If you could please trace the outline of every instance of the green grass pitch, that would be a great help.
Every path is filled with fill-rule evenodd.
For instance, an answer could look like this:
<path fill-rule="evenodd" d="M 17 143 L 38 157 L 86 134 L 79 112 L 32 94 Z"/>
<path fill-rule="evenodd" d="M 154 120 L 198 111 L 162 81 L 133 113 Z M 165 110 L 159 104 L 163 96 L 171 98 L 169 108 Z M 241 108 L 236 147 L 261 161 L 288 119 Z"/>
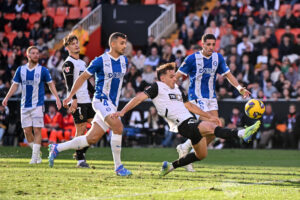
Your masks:
<path fill-rule="evenodd" d="M 257 200 L 268 199 L 300 199 L 300 151 L 283 150 L 209 150 L 207 158 L 203 161 L 194 163 L 195 173 L 187 172 L 183 169 L 177 169 L 163 178 L 157 177 L 163 160 L 172 161 L 178 157 L 175 149 L 147 148 L 122 148 L 122 159 L 125 166 L 133 172 L 132 177 L 117 177 L 113 171 L 112 157 L 110 148 L 92 148 L 88 150 L 87 156 L 88 162 L 92 167 L 91 169 L 81 169 L 75 168 L 76 163 L 72 158 L 73 151 L 67 151 L 60 154 L 53 168 L 49 168 L 47 160 L 48 153 L 47 149 L 43 148 L 43 163 L 39 165 L 29 165 L 31 150 L 27 148 L 0 147 L 0 199 L 85 199 L 89 200 L 104 199 L 168 199 L 172 200 L 179 199 L 253 199 Z"/>

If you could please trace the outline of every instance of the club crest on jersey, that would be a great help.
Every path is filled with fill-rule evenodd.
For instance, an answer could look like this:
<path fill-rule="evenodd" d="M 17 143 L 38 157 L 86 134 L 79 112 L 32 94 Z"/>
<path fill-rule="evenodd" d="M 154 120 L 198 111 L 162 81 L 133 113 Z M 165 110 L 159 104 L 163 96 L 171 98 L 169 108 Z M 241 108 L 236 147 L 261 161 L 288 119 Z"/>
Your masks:
<path fill-rule="evenodd" d="M 70 72 L 70 67 L 65 67 L 65 72 L 68 73 Z"/>
<path fill-rule="evenodd" d="M 40 74 L 38 72 L 36 75 L 35 73 L 35 78 L 39 78 L 40 76 Z"/>

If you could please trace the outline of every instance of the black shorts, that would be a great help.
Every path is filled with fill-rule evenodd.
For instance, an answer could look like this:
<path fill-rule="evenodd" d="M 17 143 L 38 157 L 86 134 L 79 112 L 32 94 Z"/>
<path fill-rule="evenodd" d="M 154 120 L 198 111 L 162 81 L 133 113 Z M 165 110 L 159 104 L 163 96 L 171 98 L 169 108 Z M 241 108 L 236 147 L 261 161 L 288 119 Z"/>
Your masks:
<path fill-rule="evenodd" d="M 75 124 L 77 124 L 87 122 L 87 118 L 88 119 L 94 118 L 95 113 L 92 107 L 92 104 L 90 103 L 84 103 L 82 104 L 78 103 L 76 111 L 72 114 L 74 119 Z"/>
<path fill-rule="evenodd" d="M 194 118 L 189 118 L 181 123 L 178 127 L 179 134 L 191 140 L 192 144 L 193 145 L 197 144 L 202 138 L 201 134 L 198 128 L 198 126 L 201 122 L 201 120 L 198 120 Z"/>

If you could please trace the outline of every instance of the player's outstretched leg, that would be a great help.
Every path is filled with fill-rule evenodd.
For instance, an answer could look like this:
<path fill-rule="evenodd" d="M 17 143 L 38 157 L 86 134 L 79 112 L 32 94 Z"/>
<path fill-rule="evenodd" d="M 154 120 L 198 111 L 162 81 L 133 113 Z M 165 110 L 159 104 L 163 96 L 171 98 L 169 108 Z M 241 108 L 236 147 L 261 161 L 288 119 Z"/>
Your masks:
<path fill-rule="evenodd" d="M 256 133 L 259 128 L 261 124 L 262 123 L 258 120 L 257 122 L 243 130 L 246 132 L 244 132 L 244 136 L 242 137 L 245 142 L 249 143 L 251 141 L 252 135 Z"/>
<path fill-rule="evenodd" d="M 191 140 L 189 139 L 184 142 L 184 143 L 177 145 L 176 149 L 179 155 L 179 158 L 181 158 L 185 156 L 189 153 L 190 148 L 192 147 Z M 192 164 L 190 164 L 183 167 L 187 170 L 185 171 L 191 172 L 195 172 L 195 170 L 193 168 Z"/>
<path fill-rule="evenodd" d="M 54 159 L 58 156 L 59 152 L 58 153 L 57 146 L 59 144 L 50 144 L 48 147 L 49 154 L 48 159 L 50 168 L 51 167 L 53 167 L 54 163 Z"/>

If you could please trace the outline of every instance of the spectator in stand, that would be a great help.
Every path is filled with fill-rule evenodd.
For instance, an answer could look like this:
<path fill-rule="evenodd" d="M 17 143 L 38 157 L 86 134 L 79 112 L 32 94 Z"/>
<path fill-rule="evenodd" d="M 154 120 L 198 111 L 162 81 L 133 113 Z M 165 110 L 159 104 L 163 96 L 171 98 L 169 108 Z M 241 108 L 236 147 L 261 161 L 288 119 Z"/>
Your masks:
<path fill-rule="evenodd" d="M 296 135 L 295 130 L 296 124 L 296 120 L 298 116 L 298 114 L 296 110 L 296 106 L 293 104 L 292 103 L 289 107 L 289 112 L 286 118 L 286 125 L 287 129 L 285 133 L 281 133 L 281 137 L 283 142 L 283 148 L 288 149 L 296 147 Z"/>
<path fill-rule="evenodd" d="M 121 98 L 125 100 L 129 100 L 135 97 L 136 95 L 136 94 L 131 82 L 127 82 L 129 83 L 126 83 L 126 86 L 122 88 L 121 93 Z"/>
<path fill-rule="evenodd" d="M 42 38 L 45 39 L 43 40 L 48 42 L 53 39 L 55 35 L 54 34 L 51 30 L 52 29 L 50 29 L 46 27 L 45 29 L 44 27 L 42 34 Z"/>
<path fill-rule="evenodd" d="M 42 37 L 42 29 L 40 28 L 40 24 L 39 22 L 35 22 L 34 25 L 33 29 L 31 29 L 29 38 L 34 41 L 34 43 L 36 42 L 38 38 Z"/>
<path fill-rule="evenodd" d="M 261 134 L 259 144 L 259 148 L 266 148 L 266 145 L 268 149 L 272 148 L 272 144 L 271 142 L 273 134 L 274 136 L 275 130 L 275 126 L 277 122 L 277 119 L 275 114 L 272 110 L 272 105 L 270 104 L 266 104 L 266 110 L 263 116 L 261 122 L 262 120 L 261 130 L 260 128 Z"/>
<path fill-rule="evenodd" d="M 232 33 L 232 26 L 230 25 L 228 25 L 225 31 L 225 36 L 224 34 L 221 38 L 220 44 L 220 48 L 226 49 L 230 44 L 231 46 L 231 41 L 235 39 L 233 34 Z"/>
<path fill-rule="evenodd" d="M 294 53 L 300 56 L 300 34 L 299 32 L 296 38 L 296 43 L 294 47 Z"/>
<path fill-rule="evenodd" d="M 4 0 L 2 3 L 2 7 L 1 5 L 3 13 L 14 13 L 15 11 L 15 6 L 13 0 Z"/>
<path fill-rule="evenodd" d="M 137 77 L 140 76 L 140 72 L 137 69 L 135 65 L 133 65 L 129 68 L 129 72 L 124 76 L 124 82 L 126 83 L 131 82 L 132 84 L 133 86 L 134 84 L 134 83 Z"/>
<path fill-rule="evenodd" d="M 283 28 L 287 25 L 291 26 L 292 28 L 296 28 L 297 26 L 297 20 L 293 14 L 291 8 L 287 8 L 285 12 L 285 16 L 284 16 L 280 19 L 279 28 Z"/>
<path fill-rule="evenodd" d="M 281 74 L 282 73 L 279 66 L 276 66 L 271 74 L 270 78 L 274 84 L 275 83 L 279 80 L 280 73 Z"/>
<path fill-rule="evenodd" d="M 284 36 L 282 41 L 279 47 L 279 60 L 283 60 L 283 57 L 289 55 L 293 54 L 294 48 L 293 48 L 294 46 L 289 37 L 288 36 Z"/>
<path fill-rule="evenodd" d="M 259 82 L 256 80 L 251 84 L 249 84 L 247 88 L 251 91 L 251 96 L 254 98 L 258 98 L 258 93 L 261 89 Z"/>
<path fill-rule="evenodd" d="M 41 37 L 39 38 L 38 39 L 36 43 L 36 45 L 40 52 L 41 52 L 45 49 L 48 49 L 47 45 L 44 43 L 44 39 Z"/>
<path fill-rule="evenodd" d="M 181 40 L 183 45 L 185 46 L 187 42 L 188 38 L 188 32 L 186 24 L 182 24 L 182 25 L 179 32 L 178 36 L 178 40 L 179 39 Z"/>
<path fill-rule="evenodd" d="M 180 50 L 183 57 L 187 56 L 186 55 L 186 50 L 184 46 L 184 45 L 181 44 L 179 40 L 180 39 L 175 39 L 174 41 L 174 45 L 172 49 L 172 54 L 175 55 L 177 54 L 178 50 Z"/>
<path fill-rule="evenodd" d="M 50 56 L 47 63 L 47 67 L 49 70 L 52 78 L 57 81 L 58 80 L 60 80 L 61 82 L 62 78 L 61 76 L 62 70 L 63 60 L 61 56 L 61 52 L 57 50 L 54 55 Z"/>
<path fill-rule="evenodd" d="M 289 37 L 290 40 L 293 44 L 295 40 L 295 37 L 293 33 L 291 33 L 291 26 L 289 25 L 285 25 L 284 30 L 285 28 L 285 31 L 283 35 L 281 37 L 281 41 L 282 43 L 283 39 L 285 36 Z"/>
<path fill-rule="evenodd" d="M 266 19 L 268 16 L 267 12 L 262 6 L 259 11 L 259 15 L 255 17 L 255 22 L 260 25 L 263 25 L 266 21 Z"/>
<path fill-rule="evenodd" d="M 266 10 L 271 11 L 275 10 L 279 10 L 280 2 L 280 0 L 263 0 L 263 5 Z"/>
<path fill-rule="evenodd" d="M 184 41 L 184 45 L 186 49 L 192 49 L 192 46 L 196 44 L 198 42 L 194 40 L 194 32 L 192 28 L 189 28 L 188 31 L 188 36 L 186 41 Z"/>
<path fill-rule="evenodd" d="M 278 46 L 276 37 L 274 33 L 273 32 L 271 27 L 266 27 L 265 29 L 265 33 L 264 35 L 266 39 L 267 44 L 269 48 L 276 48 Z"/>
<path fill-rule="evenodd" d="M 165 123 L 164 119 L 160 116 L 159 116 L 155 107 L 151 106 L 149 110 L 149 114 L 147 120 L 149 127 L 147 130 L 147 134 L 150 141 L 149 142 L 150 145 L 160 145 L 162 141 L 164 133 L 164 127 Z"/>
<path fill-rule="evenodd" d="M 15 31 L 23 31 L 23 32 L 27 30 L 27 24 L 26 20 L 22 18 L 21 13 L 17 13 L 16 16 L 16 17 L 12 22 L 12 30 Z"/>
<path fill-rule="evenodd" d="M 187 15 L 189 16 L 186 16 L 184 21 L 187 27 L 188 28 L 192 28 L 192 25 L 195 20 L 199 20 L 199 17 L 193 12 L 191 12 Z"/>
<path fill-rule="evenodd" d="M 262 50 L 262 55 L 259 55 L 257 58 L 256 64 L 257 63 L 266 63 L 264 64 L 268 63 L 269 53 L 268 48 L 264 47 Z"/>
<path fill-rule="evenodd" d="M 65 141 L 65 139 L 63 135 L 63 117 L 61 113 L 59 112 L 57 112 L 56 108 L 54 105 L 50 105 L 48 109 L 49 111 L 44 116 L 44 124 L 45 128 L 42 128 L 42 138 L 43 140 L 47 140 L 48 138 L 48 132 L 50 132 L 49 142 L 52 143 L 57 143 L 58 139 L 61 142 Z"/>
<path fill-rule="evenodd" d="M 252 69 L 251 68 L 249 63 L 245 64 L 243 67 L 242 74 L 243 76 L 242 81 L 247 84 L 253 83 L 254 79 L 254 73 Z"/>
<path fill-rule="evenodd" d="M 42 9 L 42 1 L 38 0 L 31 0 L 27 2 L 29 3 L 28 4 L 27 9 L 29 14 L 37 13 L 41 11 Z"/>
<path fill-rule="evenodd" d="M 158 51 L 156 47 L 153 47 L 151 50 L 151 55 L 146 58 L 144 65 L 149 65 L 153 67 L 153 69 L 157 69 L 156 68 L 159 64 L 160 58 L 158 54 Z"/>
<path fill-rule="evenodd" d="M 256 22 L 255 22 L 253 17 L 251 16 L 250 16 L 247 21 L 247 25 L 245 26 L 244 27 L 243 32 L 246 36 L 247 34 L 250 39 L 253 35 L 253 31 L 256 29 L 258 29 L 259 31 L 260 27 Z"/>
<path fill-rule="evenodd" d="M 138 75 L 133 85 L 134 88 L 136 93 L 142 92 L 146 89 L 145 88 L 149 86 L 149 84 L 144 80 L 143 80 L 142 76 L 139 75 L 139 77 Z"/>
<path fill-rule="evenodd" d="M 138 49 L 136 55 L 134 56 L 133 57 L 131 61 L 137 68 L 139 70 L 143 70 L 144 64 L 144 63 L 146 59 L 145 54 L 144 56 L 141 49 Z"/>
<path fill-rule="evenodd" d="M 166 39 L 167 38 L 163 37 L 162 38 L 161 37 L 158 45 L 158 49 L 157 47 L 158 51 L 158 53 L 160 57 L 161 57 L 163 53 L 163 49 L 166 44 L 167 44 Z"/>
<path fill-rule="evenodd" d="M 202 26 L 200 26 L 200 20 L 194 20 L 193 23 L 192 27 L 194 31 L 194 40 L 197 41 L 201 40 L 201 38 L 204 32 L 204 30 Z"/>
<path fill-rule="evenodd" d="M 210 26 L 206 28 L 205 33 L 206 34 L 212 34 L 216 37 L 214 38 L 218 38 L 220 34 L 220 30 L 219 27 L 216 26 L 216 22 L 215 21 L 211 21 L 210 24 Z"/>
<path fill-rule="evenodd" d="M 176 66 L 180 66 L 182 63 L 184 59 L 184 55 L 183 57 L 181 50 L 177 50 L 176 54 L 175 55 L 176 60 L 175 58 L 175 60 Z"/>
<path fill-rule="evenodd" d="M 4 32 L 6 30 L 4 28 L 7 23 L 9 23 L 9 21 L 4 18 L 3 13 L 0 9 L 0 32 Z"/>
<path fill-rule="evenodd" d="M 204 28 L 205 29 L 209 26 L 210 22 L 214 20 L 214 16 L 209 13 L 209 9 L 208 7 L 204 7 L 203 13 L 200 19 L 200 26 Z"/>
<path fill-rule="evenodd" d="M 147 84 L 151 84 L 155 81 L 156 75 L 155 70 L 154 72 L 152 66 L 148 65 L 146 65 L 143 73 L 142 74 L 142 79 L 145 80 Z"/>
<path fill-rule="evenodd" d="M 296 84 L 298 80 L 298 74 L 293 67 L 289 67 L 288 70 L 289 71 L 285 73 L 285 75 L 286 79 L 290 81 L 292 85 L 296 85 Z"/>
<path fill-rule="evenodd" d="M 217 15 L 220 9 L 221 5 L 221 1 L 216 1 L 215 3 L 215 7 L 211 10 L 210 14 L 214 17 Z M 230 2 L 234 1 L 236 0 L 233 0 Z"/>
<path fill-rule="evenodd" d="M 17 0 L 17 2 L 15 6 L 15 11 L 16 13 L 20 13 L 25 11 L 25 5 L 22 0 Z"/>
<path fill-rule="evenodd" d="M 266 86 L 263 88 L 263 91 L 264 93 L 267 98 L 271 98 L 272 94 L 272 93 L 277 92 L 277 89 L 272 85 L 272 81 L 269 79 L 268 78 Z"/>
<path fill-rule="evenodd" d="M 240 26 L 241 28 L 241 23 L 239 19 L 238 10 L 236 9 L 231 9 L 228 22 L 232 25 L 234 30 L 237 30 Z"/>
<path fill-rule="evenodd" d="M 160 64 L 163 64 L 171 62 L 175 62 L 176 58 L 175 57 L 172 53 L 172 46 L 169 44 L 165 44 L 163 50 L 162 49 L 163 53 L 161 57 Z"/>
<path fill-rule="evenodd" d="M 9 118 L 8 117 L 9 111 L 5 109 L 5 107 L 1 105 L 0 106 L 0 144 L 2 144 L 1 140 L 2 140 L 4 133 L 5 135 L 6 130 L 8 127 L 8 122 Z"/>
<path fill-rule="evenodd" d="M 152 35 L 148 37 L 147 44 L 145 47 L 145 50 L 144 51 L 146 56 L 152 55 L 151 54 L 152 48 L 154 47 L 158 48 L 158 46 L 156 42 L 153 40 L 155 40 L 154 35 L 153 37 Z M 186 25 L 185 26 L 186 28 Z M 179 35 L 180 37 L 180 34 Z"/>
<path fill-rule="evenodd" d="M 250 43 L 247 35 L 243 35 L 242 40 L 242 42 L 238 44 L 237 49 L 237 54 L 240 56 L 242 56 L 243 53 L 249 49 L 251 53 L 253 50 L 253 45 L 251 42 Z"/>
<path fill-rule="evenodd" d="M 16 38 L 13 41 L 13 45 L 14 47 L 18 47 L 23 51 L 25 51 L 29 46 L 29 41 L 25 36 L 22 31 L 18 31 L 17 34 Z"/>
<path fill-rule="evenodd" d="M 263 24 L 264 28 L 270 27 L 268 28 L 274 28 L 275 26 L 270 17 L 268 15 L 265 19 L 265 23 Z"/>
<path fill-rule="evenodd" d="M 42 15 L 39 21 L 40 25 L 40 26 L 42 29 L 47 28 L 52 29 L 53 27 L 54 21 L 52 17 L 48 16 L 48 15 L 46 10 L 43 10 L 42 13 Z"/>
<path fill-rule="evenodd" d="M 221 6 L 218 14 L 215 16 L 214 21 L 216 22 L 216 26 L 218 26 L 218 27 L 222 25 L 222 20 L 225 19 L 227 20 L 228 16 L 228 14 L 225 7 L 223 6 Z"/>

